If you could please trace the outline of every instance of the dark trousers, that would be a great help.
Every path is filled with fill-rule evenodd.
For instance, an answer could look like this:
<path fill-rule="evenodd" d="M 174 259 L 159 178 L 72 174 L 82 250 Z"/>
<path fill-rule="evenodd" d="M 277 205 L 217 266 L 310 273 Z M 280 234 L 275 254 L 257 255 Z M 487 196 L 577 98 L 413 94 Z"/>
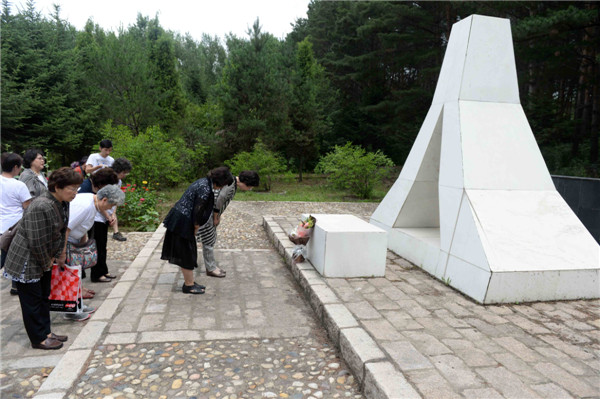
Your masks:
<path fill-rule="evenodd" d="M 97 264 L 91 268 L 91 275 L 90 277 L 92 281 L 98 281 L 99 278 L 109 273 L 106 261 L 107 257 L 107 247 L 108 225 L 107 223 L 99 222 L 95 222 L 93 228 L 93 237 L 96 241 L 98 256 Z"/>
<path fill-rule="evenodd" d="M 32 344 L 38 344 L 45 340 L 51 331 L 50 308 L 49 299 L 51 284 L 51 270 L 44 273 L 39 281 L 34 283 L 26 283 L 16 282 L 22 313 L 23 320 L 27 334 Z"/>
<path fill-rule="evenodd" d="M 7 255 L 7 251 L 1 250 L 0 249 L 1 254 L 0 255 L 0 268 L 3 268 L 6 260 Z M 15 280 L 14 282 L 13 280 L 11 283 L 11 288 L 13 289 L 17 289 Z"/>

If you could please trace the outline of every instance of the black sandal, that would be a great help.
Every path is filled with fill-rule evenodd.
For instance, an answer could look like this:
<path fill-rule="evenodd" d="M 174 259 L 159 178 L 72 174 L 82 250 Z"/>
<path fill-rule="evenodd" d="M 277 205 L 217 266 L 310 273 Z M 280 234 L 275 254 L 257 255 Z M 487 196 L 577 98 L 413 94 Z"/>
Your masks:
<path fill-rule="evenodd" d="M 203 287 L 194 283 L 194 285 L 190 286 L 188 286 L 184 284 L 182 287 L 182 292 L 188 294 L 204 294 L 205 292 L 205 287 Z"/>

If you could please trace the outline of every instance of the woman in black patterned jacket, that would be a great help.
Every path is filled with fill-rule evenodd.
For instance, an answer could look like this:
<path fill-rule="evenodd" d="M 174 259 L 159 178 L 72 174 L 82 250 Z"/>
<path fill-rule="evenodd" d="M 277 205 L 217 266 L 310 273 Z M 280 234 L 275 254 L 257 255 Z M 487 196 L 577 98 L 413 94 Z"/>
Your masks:
<path fill-rule="evenodd" d="M 203 258 L 207 276 L 221 278 L 226 277 L 226 271 L 218 267 L 214 254 L 214 249 L 217 239 L 217 227 L 221 221 L 221 216 L 235 195 L 237 190 L 248 191 L 259 185 L 259 176 L 257 172 L 253 171 L 243 171 L 233 179 L 232 183 L 219 190 L 214 190 L 215 199 L 215 203 L 212 217 L 208 219 L 207 223 L 201 226 L 196 234 L 197 241 L 202 242 L 203 248 Z"/>
<path fill-rule="evenodd" d="M 33 349 L 60 349 L 68 337 L 54 334 L 51 329 L 49 300 L 52 264 L 55 258 L 58 265 L 64 266 L 65 258 L 61 255 L 65 242 L 65 234 L 68 226 L 69 204 L 75 197 L 83 178 L 70 167 L 64 167 L 52 172 L 48 182 L 48 190 L 33 200 L 24 213 L 8 251 L 5 266 L 4 277 L 16 281 L 24 324 Z"/>
<path fill-rule="evenodd" d="M 233 178 L 227 167 L 219 167 L 210 171 L 207 177 L 199 179 L 190 185 L 168 214 L 163 223 L 167 230 L 164 237 L 161 259 L 167 260 L 171 263 L 179 266 L 184 277 L 184 283 L 181 291 L 186 294 L 204 294 L 206 287 L 195 283 L 194 278 L 194 269 L 198 267 L 197 260 L 197 246 L 195 235 L 201 225 L 205 224 L 212 213 L 214 204 L 214 190 L 233 183 Z"/>

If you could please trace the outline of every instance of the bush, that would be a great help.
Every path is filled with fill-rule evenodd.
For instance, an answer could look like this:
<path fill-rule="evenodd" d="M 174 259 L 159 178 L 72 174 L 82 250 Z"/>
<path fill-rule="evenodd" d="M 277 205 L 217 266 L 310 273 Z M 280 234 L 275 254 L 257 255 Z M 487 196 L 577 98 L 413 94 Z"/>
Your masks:
<path fill-rule="evenodd" d="M 260 177 L 261 187 L 266 191 L 270 191 L 273 177 L 286 171 L 285 161 L 277 153 L 270 151 L 259 139 L 254 146 L 252 152 L 242 152 L 235 155 L 233 159 L 225 162 L 235 176 L 244 170 L 252 170 L 257 171 Z"/>
<path fill-rule="evenodd" d="M 160 221 L 157 206 L 159 199 L 157 192 L 152 189 L 147 181 L 143 181 L 142 185 L 132 184 L 127 184 L 121 188 L 125 194 L 125 201 L 124 205 L 118 208 L 118 218 L 120 226 L 126 226 L 138 231 L 155 231 Z"/>
<path fill-rule="evenodd" d="M 197 165 L 203 162 L 205 150 L 201 145 L 194 148 L 188 148 L 180 137 L 170 138 L 158 127 L 150 127 L 135 137 L 127 127 L 121 125 L 114 127 L 109 123 L 104 128 L 103 136 L 112 139 L 114 151 L 111 155 L 113 158 L 124 157 L 131 161 L 133 168 L 128 179 L 138 183 L 142 181 L 151 181 L 162 185 L 171 186 L 186 180 L 189 171 L 193 165 Z"/>
<path fill-rule="evenodd" d="M 333 151 L 322 157 L 317 166 L 314 172 L 328 174 L 328 179 L 333 186 L 339 189 L 349 189 L 351 193 L 361 198 L 366 199 L 371 198 L 373 192 L 374 184 L 389 175 L 391 167 L 394 166 L 393 162 L 386 156 L 378 150 L 377 152 L 366 152 L 361 146 L 354 146 L 349 142 L 344 146 L 335 146 Z"/>

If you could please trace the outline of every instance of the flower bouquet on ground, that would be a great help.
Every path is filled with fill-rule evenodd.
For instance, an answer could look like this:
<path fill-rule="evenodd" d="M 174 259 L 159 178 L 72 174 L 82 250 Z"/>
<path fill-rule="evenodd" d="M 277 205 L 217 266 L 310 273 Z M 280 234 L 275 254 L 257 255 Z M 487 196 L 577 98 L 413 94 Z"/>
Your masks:
<path fill-rule="evenodd" d="M 307 250 L 305 245 L 296 245 L 293 250 L 292 253 L 292 260 L 296 263 L 300 263 L 304 262 L 306 258 L 306 254 Z"/>
<path fill-rule="evenodd" d="M 290 240 L 295 244 L 300 245 L 306 245 L 310 238 L 312 234 L 314 227 L 316 223 L 316 219 L 311 215 L 302 218 L 298 226 L 297 226 L 290 232 L 288 236 Z"/>
<path fill-rule="evenodd" d="M 294 262 L 299 263 L 304 262 L 307 254 L 306 245 L 312 235 L 313 230 L 316 223 L 316 219 L 311 215 L 302 218 L 298 226 L 295 227 L 290 233 L 288 237 L 296 245 L 292 252 L 292 258 Z"/>

